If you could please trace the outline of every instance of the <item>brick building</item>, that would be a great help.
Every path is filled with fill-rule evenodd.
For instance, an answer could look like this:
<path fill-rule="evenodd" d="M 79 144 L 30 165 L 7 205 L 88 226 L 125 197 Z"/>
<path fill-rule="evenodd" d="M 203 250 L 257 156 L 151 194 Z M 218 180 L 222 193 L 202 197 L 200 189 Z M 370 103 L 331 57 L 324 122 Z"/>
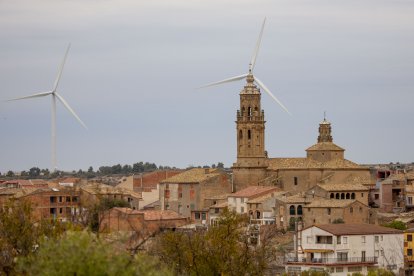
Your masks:
<path fill-rule="evenodd" d="M 203 212 L 208 213 L 208 206 L 205 205 L 204 199 L 213 197 L 217 195 L 226 194 L 231 192 L 231 183 L 229 175 L 219 169 L 214 169 L 194 168 L 176 175 L 160 182 L 159 194 L 161 210 L 172 210 L 186 217 L 191 217 L 192 211 L 194 215 L 197 212 Z"/>

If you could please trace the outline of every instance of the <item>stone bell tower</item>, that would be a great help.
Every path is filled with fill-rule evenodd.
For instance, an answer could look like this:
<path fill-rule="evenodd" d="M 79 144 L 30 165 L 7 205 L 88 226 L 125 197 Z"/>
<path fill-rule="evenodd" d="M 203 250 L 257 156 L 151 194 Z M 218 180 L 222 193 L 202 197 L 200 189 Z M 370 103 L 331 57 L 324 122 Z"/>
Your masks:
<path fill-rule="evenodd" d="M 267 161 L 267 154 L 265 150 L 265 127 L 264 112 L 261 108 L 261 94 L 259 89 L 254 83 L 254 77 L 250 72 L 247 76 L 247 83 L 244 88 L 240 93 L 240 108 L 237 112 L 236 128 L 237 134 L 237 162 L 233 164 L 233 183 L 236 191 L 240 190 L 246 187 L 254 185 L 258 185 L 260 181 L 266 177 Z"/>

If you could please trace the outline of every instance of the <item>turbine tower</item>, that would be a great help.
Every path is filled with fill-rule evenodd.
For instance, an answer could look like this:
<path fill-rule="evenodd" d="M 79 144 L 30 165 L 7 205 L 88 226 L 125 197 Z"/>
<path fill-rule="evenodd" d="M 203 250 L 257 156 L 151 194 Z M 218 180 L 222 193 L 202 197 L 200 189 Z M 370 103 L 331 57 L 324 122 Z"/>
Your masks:
<path fill-rule="evenodd" d="M 291 114 L 288 110 L 276 96 L 267 88 L 263 82 L 259 80 L 256 76 L 253 75 L 253 71 L 255 66 L 256 61 L 260 46 L 263 33 L 266 20 L 266 18 L 264 18 L 264 19 L 258 39 L 254 50 L 253 55 L 249 64 L 249 72 L 238 76 L 231 77 L 217 82 L 210 83 L 200 87 L 198 88 L 204 88 L 222 84 L 226 83 L 240 80 L 246 78 L 249 83 L 251 80 L 257 84 L 260 87 L 274 100 L 289 114 L 291 115 Z"/>
<path fill-rule="evenodd" d="M 66 51 L 62 62 L 58 70 L 58 73 L 52 89 L 51 91 L 37 93 L 27 96 L 11 99 L 7 101 L 13 101 L 34 98 L 43 97 L 51 95 L 52 97 L 51 127 L 51 138 L 52 146 L 51 144 L 52 164 L 52 171 L 57 171 L 56 150 L 56 99 L 58 99 L 63 105 L 75 118 L 85 129 L 87 129 L 86 125 L 82 121 L 72 108 L 71 108 L 67 102 L 62 96 L 57 93 L 57 89 L 62 73 L 65 62 L 71 45 L 69 44 Z"/>

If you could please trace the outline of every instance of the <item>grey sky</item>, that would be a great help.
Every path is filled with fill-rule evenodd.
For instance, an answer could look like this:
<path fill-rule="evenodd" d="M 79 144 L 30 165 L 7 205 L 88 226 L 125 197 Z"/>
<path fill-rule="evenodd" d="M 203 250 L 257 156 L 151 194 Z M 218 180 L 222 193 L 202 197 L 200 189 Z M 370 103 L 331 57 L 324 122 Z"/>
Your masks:
<path fill-rule="evenodd" d="M 229 167 L 235 159 L 235 117 L 243 81 L 202 90 L 194 90 L 200 85 L 247 72 L 249 62 L 264 16 L 268 18 L 256 66 L 255 73 L 290 110 L 294 116 L 289 116 L 266 95 L 261 96 L 266 118 L 266 148 L 271 157 L 304 157 L 304 150 L 316 141 L 318 125 L 325 109 L 333 126 L 334 142 L 346 149 L 346 158 L 361 163 L 388 162 L 413 162 L 414 70 L 414 1 L 350 0 L 276 1 L 213 0 L 207 1 L 162 0 L 142 1 L 29 0 L 23 1 L 1 0 L 0 8 L 0 98 L 5 99 L 50 90 L 67 44 L 71 42 L 72 46 L 58 90 L 88 126 L 89 130 L 84 130 L 62 106 L 58 103 L 57 131 L 58 142 L 57 155 L 59 168 L 67 170 L 116 164 L 131 164 L 138 161 L 148 161 L 164 165 L 179 166 L 212 164 L 222 160 Z M 50 167 L 50 97 L 0 104 L 1 144 L 0 171 L 28 169 L 33 166 Z"/>

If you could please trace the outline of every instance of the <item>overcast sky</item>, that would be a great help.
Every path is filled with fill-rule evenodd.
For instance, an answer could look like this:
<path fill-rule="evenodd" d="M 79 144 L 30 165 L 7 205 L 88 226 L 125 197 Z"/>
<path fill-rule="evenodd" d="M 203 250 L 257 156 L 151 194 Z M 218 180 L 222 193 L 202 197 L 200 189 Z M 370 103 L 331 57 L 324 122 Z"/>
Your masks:
<path fill-rule="evenodd" d="M 91 165 L 96 168 L 102 165 L 129 164 L 141 161 L 180 167 L 223 162 L 230 167 L 236 158 L 236 139 L 235 122 L 243 81 L 201 90 L 193 89 L 203 84 L 246 73 L 263 18 L 267 17 L 262 44 L 254 72 L 289 109 L 293 115 L 289 116 L 268 96 L 263 93 L 262 100 L 266 121 L 266 149 L 271 157 L 304 157 L 305 149 L 316 142 L 318 125 L 326 109 L 328 120 L 332 122 L 334 142 L 346 149 L 346 158 L 359 163 L 414 162 L 414 1 L 408 0 L 314 0 L 310 1 L 184 0 L 119 1 L 111 0 L 0 0 L 0 100 L 50 90 L 68 43 L 72 45 L 58 90 L 90 129 L 84 130 L 60 103 L 57 107 L 57 150 L 58 168 L 65 170 L 87 169 Z M 45 98 L 0 103 L 1 142 L 0 147 L 0 173 L 10 170 L 27 170 L 32 167 L 50 168 L 51 98 Z"/>

